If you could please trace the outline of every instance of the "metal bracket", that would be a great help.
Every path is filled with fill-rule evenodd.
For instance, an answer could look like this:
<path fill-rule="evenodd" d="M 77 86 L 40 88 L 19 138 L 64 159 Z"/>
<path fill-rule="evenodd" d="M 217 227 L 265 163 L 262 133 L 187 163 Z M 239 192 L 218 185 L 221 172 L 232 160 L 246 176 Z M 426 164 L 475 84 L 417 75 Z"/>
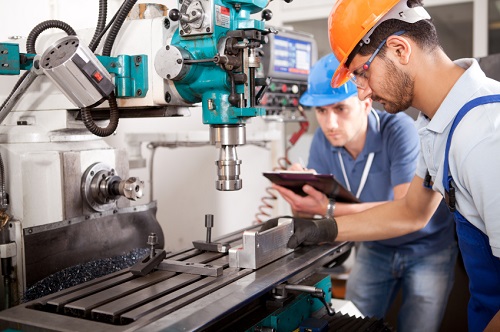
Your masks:
<path fill-rule="evenodd" d="M 292 252 L 294 250 L 287 248 L 287 244 L 294 231 L 292 218 L 280 218 L 276 227 L 267 230 L 261 233 L 257 231 L 245 231 L 243 234 L 243 241 L 242 245 L 229 249 L 229 263 L 230 267 L 246 268 L 257 269 L 267 264 Z"/>
<path fill-rule="evenodd" d="M 15 242 L 9 242 L 11 243 L 4 244 L 0 244 L 0 258 L 4 258 L 15 257 L 17 254 L 17 246 Z"/>
<path fill-rule="evenodd" d="M 163 260 L 158 267 L 159 270 L 174 272 L 186 273 L 198 275 L 209 276 L 221 276 L 223 273 L 223 267 L 209 264 L 194 263 L 186 261 Z"/>
<path fill-rule="evenodd" d="M 146 275 L 159 266 L 159 265 L 163 260 L 166 256 L 166 250 L 162 250 L 160 251 L 156 251 L 156 254 L 152 257 L 149 255 L 145 257 L 140 261 L 133 265 L 130 269 L 130 271 L 133 275 L 144 276 Z"/>
<path fill-rule="evenodd" d="M 147 55 L 118 55 L 117 57 L 97 56 L 98 59 L 108 71 L 110 73 L 115 75 L 115 94 L 117 98 L 144 98 L 149 90 L 148 75 L 148 59 Z"/>
<path fill-rule="evenodd" d="M 206 241 L 201 241 L 197 240 L 192 242 L 194 247 L 199 250 L 214 252 L 227 253 L 230 247 L 230 243 L 220 243 L 211 241 L 211 230 L 214 225 L 214 216 L 211 214 L 205 214 L 205 226 L 207 230 L 206 237 Z"/>
<path fill-rule="evenodd" d="M 229 243 L 208 242 L 200 241 L 193 241 L 193 246 L 197 249 L 205 251 L 216 252 L 225 253 L 229 251 L 230 245 Z"/>
<path fill-rule="evenodd" d="M 19 45 L 14 43 L 0 43 L 0 75 L 19 75 L 21 70 L 30 70 L 32 66 L 35 54 L 21 53 L 19 51 Z"/>

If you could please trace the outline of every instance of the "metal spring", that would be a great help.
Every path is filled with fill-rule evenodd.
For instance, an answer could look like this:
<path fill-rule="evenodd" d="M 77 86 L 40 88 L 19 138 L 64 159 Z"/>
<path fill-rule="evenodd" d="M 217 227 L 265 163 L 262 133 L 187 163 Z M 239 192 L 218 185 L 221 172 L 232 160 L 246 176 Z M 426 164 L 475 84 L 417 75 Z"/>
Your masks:
<path fill-rule="evenodd" d="M 274 203 L 278 197 L 273 188 L 270 186 L 265 189 L 268 196 L 263 196 L 261 199 L 262 204 L 258 208 L 258 213 L 255 214 L 255 219 L 254 224 L 261 224 L 271 217 L 271 212 L 274 207 Z M 286 148 L 285 152 L 285 156 L 280 158 L 277 160 L 278 166 L 273 168 L 273 171 L 287 170 L 292 164 L 288 157 L 289 151 L 296 143 L 301 136 L 307 131 L 309 126 L 309 122 L 307 121 L 301 121 L 300 125 L 300 129 L 292 135 L 289 141 L 290 145 Z M 298 110 L 303 118 L 307 119 L 303 108 L 299 104 Z"/>
<path fill-rule="evenodd" d="M 271 217 L 271 212 L 274 207 L 274 203 L 278 197 L 274 190 L 271 186 L 267 186 L 265 190 L 267 195 L 262 197 L 261 200 L 262 204 L 258 208 L 258 213 L 255 214 L 255 219 L 254 224 L 261 224 Z M 285 152 L 285 156 L 280 158 L 277 160 L 278 166 L 273 168 L 273 171 L 286 170 L 292 164 L 288 157 L 288 152 L 292 146 L 289 146 Z"/>

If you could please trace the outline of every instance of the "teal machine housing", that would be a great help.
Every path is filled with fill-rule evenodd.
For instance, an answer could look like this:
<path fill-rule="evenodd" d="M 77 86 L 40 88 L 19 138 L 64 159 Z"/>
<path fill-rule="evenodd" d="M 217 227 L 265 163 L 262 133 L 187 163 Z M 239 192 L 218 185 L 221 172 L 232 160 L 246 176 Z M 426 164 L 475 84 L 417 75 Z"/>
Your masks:
<path fill-rule="evenodd" d="M 325 313 L 325 308 L 327 308 L 326 313 L 333 314 L 333 310 L 327 305 L 331 300 L 331 290 L 332 286 L 330 276 L 315 275 L 313 278 L 320 279 L 311 287 L 302 287 L 301 291 L 296 295 L 287 303 L 283 300 L 283 306 L 276 309 L 268 316 L 250 328 L 245 332 L 269 331 L 297 331 L 299 327 L 307 327 L 307 323 L 308 319 L 315 319 L 318 321 L 324 321 L 314 316 L 322 317 Z M 314 290 L 314 292 L 308 292 L 303 290 Z M 312 329 L 305 329 L 305 331 L 312 331 Z"/>
<path fill-rule="evenodd" d="M 73 85 L 63 81 L 55 82 L 69 98 L 76 106 L 88 109 L 101 103 L 112 92 L 113 98 L 144 98 L 149 90 L 150 75 L 160 75 L 170 87 L 172 95 L 165 93 L 165 105 L 181 100 L 187 104 L 193 105 L 201 102 L 203 123 L 210 125 L 210 142 L 220 149 L 219 158 L 216 162 L 218 179 L 216 183 L 216 189 L 224 191 L 238 190 L 242 188 L 240 173 L 241 160 L 237 157 L 236 146 L 246 144 L 245 124 L 248 118 L 265 115 L 265 108 L 257 106 L 267 86 L 265 79 L 255 77 L 260 64 L 258 50 L 265 41 L 265 35 L 274 31 L 265 28 L 264 15 L 261 21 L 250 16 L 264 10 L 269 0 L 179 0 L 179 9 L 171 9 L 165 22 L 177 29 L 171 35 L 166 37 L 165 44 L 156 54 L 98 56 L 87 64 L 81 63 L 82 73 L 91 65 L 91 70 L 87 73 L 73 75 Z M 6 115 L 37 75 L 55 70 L 64 71 L 67 67 L 54 69 L 47 63 L 43 69 L 36 65 L 39 59 L 42 68 L 42 55 L 20 53 L 18 45 L 0 42 L 0 75 L 18 75 L 21 70 L 28 70 L 30 74 L 0 113 Z M 91 100 L 83 102 L 77 98 L 70 98 L 75 95 L 75 89 L 81 86 L 78 81 L 91 80 L 89 87 L 95 86 L 97 77 L 91 76 L 98 68 L 104 79 L 104 84 L 99 80 L 97 90 Z M 116 109 L 115 118 L 105 131 L 95 129 L 94 134 L 104 136 L 113 132 L 118 122 Z M 71 49 L 71 63 L 77 55 L 86 54 L 92 59 L 93 55 L 81 45 L 78 49 Z M 154 68 L 148 68 L 148 56 L 154 57 Z M 60 79 L 66 75 L 60 74 L 50 79 Z M 114 84 L 109 75 L 113 74 Z"/>
<path fill-rule="evenodd" d="M 232 92 L 240 96 L 246 94 L 245 89 L 251 79 L 250 71 L 254 68 L 248 62 L 248 56 L 245 52 L 252 53 L 253 49 L 260 46 L 262 33 L 265 29 L 264 22 L 249 18 L 250 14 L 261 11 L 268 2 L 263 0 L 245 1 L 226 1 L 214 0 L 214 5 L 208 8 L 215 8 L 214 12 L 205 14 L 213 16 L 209 19 L 215 23 L 207 22 L 199 23 L 203 29 L 198 33 L 180 18 L 179 28 L 173 36 L 171 46 L 181 48 L 184 56 L 183 62 L 187 67 L 181 77 L 173 78 L 177 90 L 184 99 L 192 103 L 202 102 L 203 114 L 203 123 L 216 125 L 245 123 L 245 118 L 263 115 L 263 108 L 255 107 L 248 95 L 244 100 L 238 100 L 233 103 L 229 101 Z M 196 3 L 202 3 L 203 1 L 184 0 L 181 6 L 181 15 Z M 236 77 L 233 84 L 231 78 L 235 75 L 246 76 L 247 80 L 240 80 Z M 233 34 L 237 30 L 250 31 L 248 33 Z M 237 3 L 238 10 L 234 9 Z"/>
<path fill-rule="evenodd" d="M 220 149 L 219 160 L 216 161 L 218 178 L 216 185 L 217 190 L 239 190 L 242 186 L 242 181 L 239 176 L 241 160 L 237 157 L 236 146 L 246 144 L 245 123 L 248 118 L 265 115 L 265 108 L 257 107 L 260 94 L 266 85 L 256 79 L 256 71 L 261 62 L 255 51 L 265 42 L 265 35 L 271 31 L 265 29 L 265 22 L 251 18 L 251 14 L 261 12 L 268 5 L 268 0 L 182 0 L 178 10 L 171 10 L 169 14 L 170 21 L 178 22 L 178 28 L 172 37 L 171 43 L 157 53 L 155 60 L 156 71 L 164 78 L 173 82 L 176 90 L 183 99 L 190 103 L 202 103 L 203 123 L 210 125 L 210 142 Z M 261 90 L 256 92 L 257 86 L 261 86 Z"/>

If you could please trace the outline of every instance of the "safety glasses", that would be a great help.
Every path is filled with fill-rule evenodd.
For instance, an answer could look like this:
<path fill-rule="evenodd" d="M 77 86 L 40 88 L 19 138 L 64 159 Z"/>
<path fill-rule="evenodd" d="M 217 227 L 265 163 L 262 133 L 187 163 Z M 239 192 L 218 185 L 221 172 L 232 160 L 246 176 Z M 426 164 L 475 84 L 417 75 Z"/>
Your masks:
<path fill-rule="evenodd" d="M 366 62 L 355 70 L 350 73 L 350 80 L 355 84 L 358 89 L 365 89 L 367 86 L 369 77 L 367 73 L 369 69 L 372 62 L 376 56 L 384 46 L 387 40 L 391 36 L 389 36 L 382 41 L 370 57 L 367 62 Z M 403 34 L 407 31 L 398 31 L 391 35 L 395 35 L 398 36 Z"/>

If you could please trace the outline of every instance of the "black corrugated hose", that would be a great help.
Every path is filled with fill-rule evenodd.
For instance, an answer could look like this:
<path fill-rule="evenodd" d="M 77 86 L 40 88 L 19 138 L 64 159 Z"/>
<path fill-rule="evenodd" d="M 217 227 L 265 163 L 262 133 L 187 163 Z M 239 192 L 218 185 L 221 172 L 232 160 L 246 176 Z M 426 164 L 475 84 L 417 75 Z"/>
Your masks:
<path fill-rule="evenodd" d="M 89 108 L 81 108 L 81 114 L 83 122 L 88 130 L 93 134 L 101 137 L 105 137 L 109 136 L 114 133 L 118 125 L 119 119 L 119 112 L 116 99 L 113 91 L 109 97 L 110 114 L 110 118 L 107 127 L 103 128 L 96 125 L 93 119 Z"/>
<path fill-rule="evenodd" d="M 137 1 L 138 0 L 126 0 L 126 1 L 119 11 L 116 19 L 107 36 L 103 49 L 103 56 L 110 56 L 113 45 L 117 35 L 122 25 L 130 11 Z"/>
<path fill-rule="evenodd" d="M 48 20 L 41 23 L 34 27 L 28 36 L 26 43 L 26 48 L 28 53 L 36 54 L 35 45 L 36 40 L 39 35 L 44 31 L 51 28 L 58 28 L 64 31 L 69 35 L 76 35 L 76 33 L 71 26 L 64 22 L 57 20 Z"/>
<path fill-rule="evenodd" d="M 113 93 L 109 96 L 110 118 L 107 127 L 103 128 L 97 126 L 93 120 L 89 108 L 82 108 L 81 111 L 83 121 L 87 129 L 92 133 L 98 136 L 103 137 L 109 136 L 113 134 L 118 126 L 119 118 L 119 112 L 115 95 Z M 137 0 L 126 0 L 126 1 L 119 10 L 115 20 L 106 38 L 102 54 L 105 56 L 110 56 L 113 45 L 117 35 L 124 21 Z"/>
<path fill-rule="evenodd" d="M 95 32 L 93 37 L 89 45 L 89 49 L 90 48 L 92 52 L 95 52 L 101 38 L 101 33 L 103 32 L 106 25 L 107 13 L 107 0 L 99 0 L 99 13 L 98 20 Z"/>

